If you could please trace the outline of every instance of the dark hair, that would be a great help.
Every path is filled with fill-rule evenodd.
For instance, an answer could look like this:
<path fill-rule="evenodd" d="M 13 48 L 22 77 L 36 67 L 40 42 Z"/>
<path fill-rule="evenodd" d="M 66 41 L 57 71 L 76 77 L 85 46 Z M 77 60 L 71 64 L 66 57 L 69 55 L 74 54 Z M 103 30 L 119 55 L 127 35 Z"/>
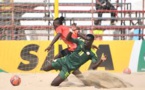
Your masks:
<path fill-rule="evenodd" d="M 94 20 L 94 24 L 97 25 L 101 24 L 100 23 L 99 20 Z"/>
<path fill-rule="evenodd" d="M 94 40 L 94 35 L 90 34 L 88 34 L 86 35 L 92 39 L 90 40 Z"/>
<path fill-rule="evenodd" d="M 61 17 L 54 19 L 54 21 L 58 21 L 58 24 L 62 25 L 65 20 L 65 19 L 62 15 Z"/>
<path fill-rule="evenodd" d="M 77 30 L 80 30 L 80 27 L 76 27 Z"/>
<path fill-rule="evenodd" d="M 77 26 L 77 23 L 72 23 L 74 24 L 70 24 L 76 26 Z"/>

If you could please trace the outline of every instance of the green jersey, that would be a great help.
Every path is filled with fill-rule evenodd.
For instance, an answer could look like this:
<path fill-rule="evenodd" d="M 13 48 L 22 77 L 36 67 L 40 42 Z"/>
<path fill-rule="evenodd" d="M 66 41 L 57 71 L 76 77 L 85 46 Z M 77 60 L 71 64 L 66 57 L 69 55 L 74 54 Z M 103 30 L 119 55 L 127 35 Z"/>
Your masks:
<path fill-rule="evenodd" d="M 77 69 L 83 64 L 89 60 L 92 60 L 92 62 L 96 62 L 97 58 L 96 54 L 95 54 L 90 50 L 86 50 L 84 47 L 85 43 L 84 45 L 84 42 L 78 39 L 73 39 L 73 42 L 77 44 L 77 47 L 74 52 L 73 52 L 69 55 L 65 56 L 61 58 L 59 58 L 55 60 L 53 60 L 52 65 L 53 68 L 57 70 L 60 70 L 60 74 L 59 75 L 64 79 L 69 76 L 70 73 Z"/>
<path fill-rule="evenodd" d="M 97 58 L 96 54 L 95 54 L 90 50 L 86 50 L 84 47 L 84 42 L 82 40 L 78 39 L 73 39 L 73 42 L 77 44 L 77 47 L 75 51 L 69 55 L 63 58 L 66 60 L 64 60 L 68 68 L 74 70 L 78 68 L 83 64 L 89 60 L 92 60 L 92 62 L 96 62 Z"/>

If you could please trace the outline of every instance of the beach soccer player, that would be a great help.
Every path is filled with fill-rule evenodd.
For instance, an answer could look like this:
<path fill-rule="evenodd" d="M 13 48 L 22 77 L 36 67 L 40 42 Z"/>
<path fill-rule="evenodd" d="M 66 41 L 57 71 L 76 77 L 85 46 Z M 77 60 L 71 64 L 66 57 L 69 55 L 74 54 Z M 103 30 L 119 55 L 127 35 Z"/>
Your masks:
<path fill-rule="evenodd" d="M 70 28 L 64 25 L 63 24 L 64 19 L 65 21 L 64 17 L 58 17 L 60 18 L 56 18 L 53 23 L 54 28 L 57 34 L 54 38 L 50 44 L 45 50 L 46 51 L 50 51 L 50 50 L 55 43 L 55 42 L 59 40 L 60 37 L 64 42 L 66 44 L 67 44 L 68 47 L 65 49 L 59 52 L 54 58 L 54 59 L 59 58 L 71 53 L 72 52 L 77 48 L 77 45 L 74 43 L 70 41 L 66 40 L 66 38 L 70 30 Z M 74 39 L 75 38 L 80 37 L 84 39 L 87 37 L 85 35 L 78 32 L 77 31 L 77 36 L 75 32 L 75 35 L 72 35 Z"/>
<path fill-rule="evenodd" d="M 102 57 L 101 58 L 99 62 L 98 59 L 96 55 L 97 54 L 94 54 L 91 50 L 92 44 L 94 40 L 94 36 L 91 34 L 87 34 L 86 38 L 88 39 L 84 41 L 83 41 L 79 39 L 74 39 L 71 37 L 72 33 L 73 32 L 70 32 L 67 37 L 66 40 L 73 42 L 76 44 L 77 44 L 77 48 L 69 55 L 65 56 L 64 57 L 53 60 L 52 62 L 47 64 L 48 65 L 44 67 L 41 69 L 45 71 L 56 70 L 60 70 L 60 72 L 56 78 L 52 81 L 51 85 L 54 86 L 59 86 L 71 73 L 76 75 L 76 76 L 80 74 L 81 73 L 74 73 L 75 69 L 76 70 L 82 65 L 89 60 L 92 60 L 93 63 L 91 65 L 92 69 L 96 69 L 102 61 L 106 60 L 106 56 Z M 87 83 L 83 81 L 84 84 L 87 85 Z"/>

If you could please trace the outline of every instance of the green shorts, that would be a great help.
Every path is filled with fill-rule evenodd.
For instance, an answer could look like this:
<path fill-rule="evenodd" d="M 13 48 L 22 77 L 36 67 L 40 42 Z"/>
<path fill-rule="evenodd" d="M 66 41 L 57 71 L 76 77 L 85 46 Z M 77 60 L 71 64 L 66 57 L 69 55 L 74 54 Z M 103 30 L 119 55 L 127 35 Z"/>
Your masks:
<path fill-rule="evenodd" d="M 73 70 L 70 70 L 67 66 L 67 64 L 66 66 L 64 62 L 66 61 L 62 60 L 65 58 L 61 59 L 57 59 L 57 60 L 52 62 L 52 67 L 57 70 L 60 70 L 59 76 L 60 74 L 61 78 L 65 79 L 69 76 L 72 71 Z"/>

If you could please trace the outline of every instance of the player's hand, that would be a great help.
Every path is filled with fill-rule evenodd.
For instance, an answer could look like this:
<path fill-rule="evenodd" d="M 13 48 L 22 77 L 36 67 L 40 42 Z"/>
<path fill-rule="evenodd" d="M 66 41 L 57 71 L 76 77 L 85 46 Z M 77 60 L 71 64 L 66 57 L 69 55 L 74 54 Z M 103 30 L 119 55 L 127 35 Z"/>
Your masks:
<path fill-rule="evenodd" d="M 44 50 L 48 52 L 49 50 L 50 52 L 51 47 L 52 46 L 49 46 Z"/>
<path fill-rule="evenodd" d="M 103 62 L 107 60 L 107 56 L 105 55 L 104 54 L 101 58 L 101 59 Z"/>

